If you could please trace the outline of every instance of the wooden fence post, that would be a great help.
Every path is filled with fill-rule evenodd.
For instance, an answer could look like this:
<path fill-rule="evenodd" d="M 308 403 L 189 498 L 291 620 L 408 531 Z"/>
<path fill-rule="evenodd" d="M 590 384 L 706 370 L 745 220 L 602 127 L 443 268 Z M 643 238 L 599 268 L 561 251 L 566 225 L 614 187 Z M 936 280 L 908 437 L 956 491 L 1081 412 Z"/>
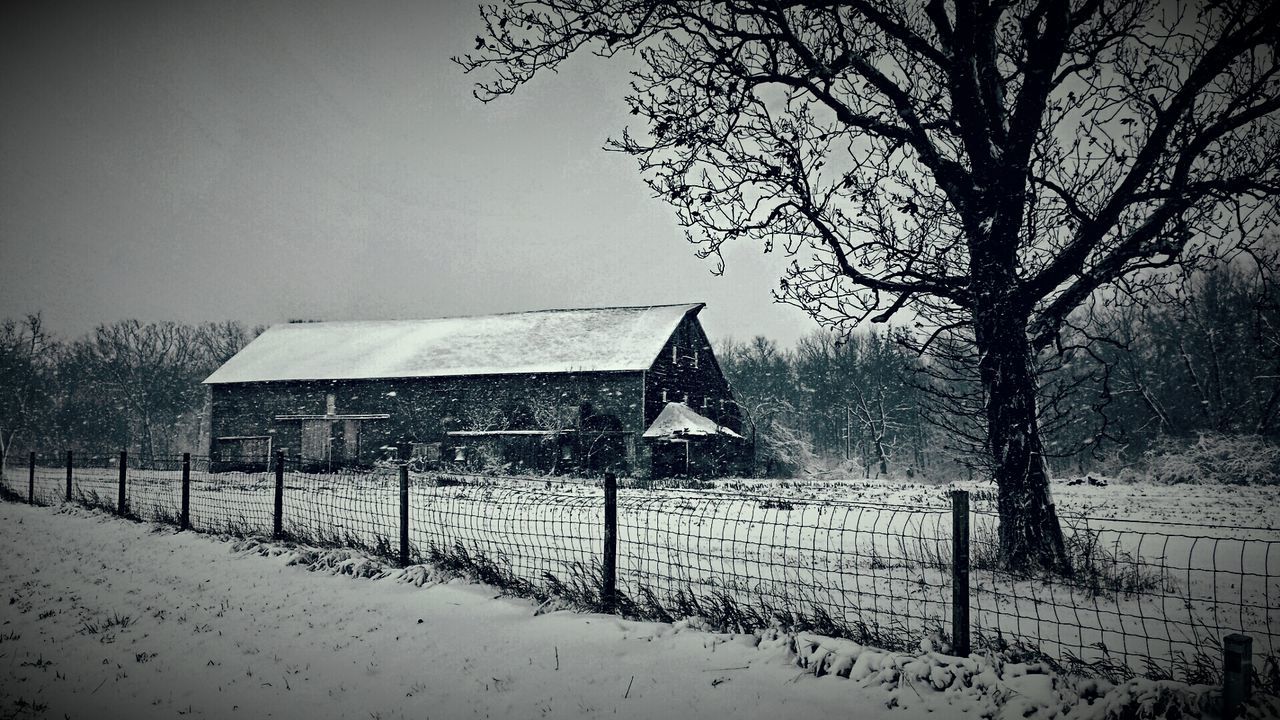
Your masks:
<path fill-rule="evenodd" d="M 124 516 L 127 511 L 126 484 L 127 470 L 127 450 L 121 450 L 119 454 L 118 498 L 117 507 L 117 515 Z"/>
<path fill-rule="evenodd" d="M 971 651 L 970 636 L 970 553 L 969 492 L 961 490 L 952 491 L 953 540 L 952 545 L 953 558 L 952 570 L 952 654 L 961 657 L 968 657 Z"/>
<path fill-rule="evenodd" d="M 1252 687 L 1252 637 L 1241 634 L 1230 634 L 1223 638 L 1223 718 L 1230 720 L 1239 716 L 1245 703 L 1250 700 Z"/>
<path fill-rule="evenodd" d="M 28 500 L 29 504 L 34 504 L 34 484 L 36 461 L 36 451 L 30 451 L 29 455 Z"/>
<path fill-rule="evenodd" d="M 65 499 L 68 503 L 72 502 L 73 480 L 73 451 L 69 450 L 66 453 L 66 478 Z"/>
<path fill-rule="evenodd" d="M 284 450 L 277 450 L 275 460 L 275 480 L 273 526 L 273 537 L 277 539 L 281 538 L 283 534 L 283 501 L 284 479 Z"/>
<path fill-rule="evenodd" d="M 601 601 L 603 612 L 614 612 L 616 608 L 616 560 L 617 538 L 617 487 L 616 474 L 607 471 L 604 476 L 604 530 Z"/>
<path fill-rule="evenodd" d="M 409 545 L 409 469 L 407 463 L 402 463 L 399 468 L 399 497 L 400 501 L 399 526 L 399 567 L 407 567 L 409 563 L 410 550 Z"/>
<path fill-rule="evenodd" d="M 182 460 L 181 501 L 179 523 L 181 530 L 186 530 L 190 528 L 190 452 L 184 452 Z"/>

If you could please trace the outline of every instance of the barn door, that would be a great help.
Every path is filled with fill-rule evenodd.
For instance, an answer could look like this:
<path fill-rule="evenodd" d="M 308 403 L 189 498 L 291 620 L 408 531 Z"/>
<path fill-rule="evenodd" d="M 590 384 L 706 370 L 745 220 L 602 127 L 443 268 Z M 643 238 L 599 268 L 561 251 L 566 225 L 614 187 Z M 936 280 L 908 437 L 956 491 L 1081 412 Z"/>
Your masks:
<path fill-rule="evenodd" d="M 359 461 L 360 447 L 360 421 L 348 419 L 343 421 L 342 432 L 343 441 L 342 446 L 342 457 L 335 459 L 339 459 L 346 463 L 356 463 Z"/>
<path fill-rule="evenodd" d="M 325 420 L 303 420 L 302 425 L 301 453 L 304 461 L 328 463 L 330 459 L 330 422 Z"/>
<path fill-rule="evenodd" d="M 347 465 L 356 463 L 359 459 L 360 443 L 360 421 L 351 419 L 343 419 L 340 424 L 335 420 L 329 454 L 331 461 L 340 465 Z"/>

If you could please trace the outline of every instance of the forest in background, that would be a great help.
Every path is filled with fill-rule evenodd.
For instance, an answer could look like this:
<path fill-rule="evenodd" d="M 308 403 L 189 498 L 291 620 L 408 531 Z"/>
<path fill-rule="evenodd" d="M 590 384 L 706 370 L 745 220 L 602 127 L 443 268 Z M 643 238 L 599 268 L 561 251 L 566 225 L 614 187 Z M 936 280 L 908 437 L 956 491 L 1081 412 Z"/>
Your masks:
<path fill-rule="evenodd" d="M 1138 305 L 1099 299 L 1077 312 L 1062 344 L 1041 354 L 1039 412 L 1051 466 L 1058 475 L 1150 476 L 1158 481 L 1181 482 L 1205 479 L 1245 483 L 1280 482 L 1280 418 L 1280 287 L 1275 278 L 1247 264 L 1233 264 L 1187 279 L 1154 304 Z M 765 337 L 720 343 L 715 353 L 757 433 L 762 472 L 785 475 L 804 469 L 839 468 L 866 476 L 925 477 L 942 480 L 972 477 L 990 469 L 981 414 L 984 399 L 975 378 L 977 360 L 969 347 L 938 348 L 923 360 L 908 347 L 919 344 L 906 327 L 855 334 L 845 338 L 817 330 L 786 351 Z"/>
<path fill-rule="evenodd" d="M 1062 347 L 1045 352 L 1041 369 L 1040 413 L 1053 468 L 1060 475 L 1148 475 L 1168 483 L 1209 477 L 1239 483 L 1277 482 L 1280 471 L 1280 289 L 1271 277 L 1233 265 L 1192 279 L 1161 303 L 1144 306 L 1098 301 L 1080 312 Z M 818 329 L 787 350 L 765 337 L 718 343 L 714 350 L 740 404 L 755 446 L 757 474 L 780 477 L 831 470 L 865 476 L 948 480 L 981 475 L 988 467 L 982 442 L 980 386 L 972 379 L 976 361 L 961 347 L 931 354 L 927 362 L 908 349 L 910 328 L 888 328 L 840 336 Z M 116 322 L 73 340 L 56 337 L 37 313 L 0 324 L 0 449 L 106 455 L 123 448 L 147 457 L 204 450 L 208 433 L 204 378 L 264 329 L 233 321 L 203 324 Z"/>
<path fill-rule="evenodd" d="M 207 444 L 208 424 L 204 379 L 263 330 L 234 321 L 196 324 L 126 320 L 100 326 L 84 337 L 67 341 L 50 332 L 39 313 L 5 321 L 0 326 L 0 448 L 6 453 L 75 451 L 80 456 L 110 455 L 122 449 L 150 458 L 185 452 L 201 453 Z"/>

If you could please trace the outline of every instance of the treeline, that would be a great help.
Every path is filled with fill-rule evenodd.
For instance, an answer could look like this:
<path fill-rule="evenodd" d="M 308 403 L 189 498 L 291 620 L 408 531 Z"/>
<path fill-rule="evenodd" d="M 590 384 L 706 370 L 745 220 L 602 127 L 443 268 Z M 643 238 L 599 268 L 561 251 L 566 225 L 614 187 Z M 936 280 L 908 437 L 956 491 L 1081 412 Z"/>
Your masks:
<path fill-rule="evenodd" d="M 263 330 L 232 321 L 191 325 L 172 322 L 147 323 L 131 320 L 103 325 L 81 338 L 66 341 L 49 332 L 40 314 L 9 320 L 0 325 L 0 447 L 7 456 L 14 452 L 71 450 L 86 455 L 110 454 L 123 448 L 146 457 L 201 450 L 209 427 L 202 380 Z"/>
<path fill-rule="evenodd" d="M 1041 357 L 1039 410 L 1050 464 L 1060 474 L 1148 474 L 1170 480 L 1190 480 L 1219 473 L 1227 481 L 1278 482 L 1280 415 L 1280 286 L 1270 274 L 1236 265 L 1194 277 L 1148 307 L 1098 301 L 1078 313 L 1060 345 Z M 865 476 L 924 476 L 943 479 L 982 473 L 989 461 L 982 446 L 982 391 L 971 375 L 975 361 L 961 339 L 949 352 L 916 353 L 909 347 L 920 339 L 901 329 L 861 332 L 845 338 L 814 331 L 788 350 L 763 337 L 717 345 L 716 355 L 735 391 L 756 456 L 756 473 L 777 476 L 841 465 Z M 0 324 L 0 448 L 7 453 L 30 450 L 107 454 L 123 448 L 149 457 L 204 449 L 209 430 L 202 380 L 263 330 L 234 322 L 200 324 L 121 322 L 101 326 L 80 339 L 64 340 L 49 333 L 38 314 Z"/>
<path fill-rule="evenodd" d="M 1178 481 L 1231 469 L 1237 476 L 1269 474 L 1263 481 L 1276 482 L 1276 441 L 1280 436 L 1280 285 L 1275 277 L 1256 268 L 1236 265 L 1201 274 L 1171 289 L 1158 304 L 1140 306 L 1100 300 L 1078 313 L 1061 346 L 1046 351 L 1041 360 L 1040 416 L 1050 463 L 1059 473 L 1176 473 Z M 786 474 L 804 467 L 831 467 L 847 461 L 864 475 L 958 477 L 985 469 L 989 461 L 982 446 L 982 392 L 973 377 L 977 357 L 966 357 L 964 347 L 920 355 L 911 348 L 921 342 L 902 329 L 856 333 L 844 339 L 825 331 L 812 332 L 787 351 L 764 337 L 718 345 L 717 356 L 756 432 L 757 463 L 763 473 Z"/>

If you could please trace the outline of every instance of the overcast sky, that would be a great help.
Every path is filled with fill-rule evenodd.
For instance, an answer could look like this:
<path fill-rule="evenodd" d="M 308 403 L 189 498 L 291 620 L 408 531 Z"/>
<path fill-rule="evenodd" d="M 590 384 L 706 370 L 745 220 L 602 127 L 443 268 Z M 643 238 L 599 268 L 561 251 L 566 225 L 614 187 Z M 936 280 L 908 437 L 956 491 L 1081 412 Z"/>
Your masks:
<path fill-rule="evenodd" d="M 473 2 L 248 2 L 134 2 L 5 4 L 0 27 L 0 317 L 42 310 L 52 331 L 71 337 L 118 318 L 279 322 L 290 318 L 353 319 L 431 317 L 561 307 L 707 302 L 702 322 L 714 339 L 765 334 L 787 344 L 814 327 L 802 312 L 771 302 L 783 259 L 744 245 L 727 255 L 727 275 L 714 277 L 711 262 L 698 260 L 668 206 L 650 197 L 630 158 L 599 149 L 626 125 L 625 67 L 583 57 L 497 104 L 484 105 L 470 97 L 472 82 L 448 59 L 469 49 L 480 23 Z"/>

